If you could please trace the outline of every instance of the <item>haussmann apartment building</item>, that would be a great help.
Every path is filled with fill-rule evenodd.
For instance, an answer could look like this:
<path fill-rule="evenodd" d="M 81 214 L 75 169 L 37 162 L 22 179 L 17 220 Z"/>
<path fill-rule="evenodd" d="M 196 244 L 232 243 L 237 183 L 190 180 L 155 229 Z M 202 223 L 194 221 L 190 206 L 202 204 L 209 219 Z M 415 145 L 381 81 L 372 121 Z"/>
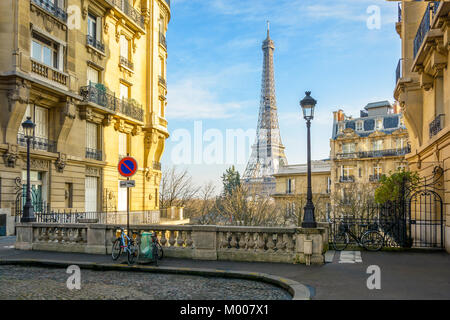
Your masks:
<path fill-rule="evenodd" d="M 22 187 L 26 181 L 26 141 L 21 125 L 29 116 L 35 124 L 34 137 L 31 147 L 31 183 L 33 204 L 57 210 L 98 211 L 126 211 L 126 189 L 119 186 L 120 177 L 117 168 L 119 159 L 128 154 L 136 159 L 140 170 L 133 177 L 137 185 L 131 189 L 131 211 L 148 211 L 158 209 L 159 187 L 161 175 L 160 161 L 168 134 L 165 116 L 166 100 L 166 70 L 167 48 L 165 36 L 170 18 L 170 0 L 1 0 L 0 5 L 0 120 L 0 208 L 9 208 L 12 215 L 21 210 Z"/>
<path fill-rule="evenodd" d="M 400 104 L 408 132 L 412 151 L 406 156 L 410 169 L 418 172 L 421 177 L 431 183 L 437 167 L 442 169 L 443 173 L 440 177 L 437 185 L 432 186 L 442 200 L 443 217 L 435 216 L 434 220 L 443 220 L 444 230 L 444 247 L 450 253 L 450 72 L 449 68 L 450 34 L 450 1 L 402 1 L 399 5 L 399 12 L 396 30 L 401 40 L 401 55 L 396 72 L 396 83 L 394 91 L 394 97 Z M 433 214 L 437 215 L 440 210 L 433 210 Z"/>

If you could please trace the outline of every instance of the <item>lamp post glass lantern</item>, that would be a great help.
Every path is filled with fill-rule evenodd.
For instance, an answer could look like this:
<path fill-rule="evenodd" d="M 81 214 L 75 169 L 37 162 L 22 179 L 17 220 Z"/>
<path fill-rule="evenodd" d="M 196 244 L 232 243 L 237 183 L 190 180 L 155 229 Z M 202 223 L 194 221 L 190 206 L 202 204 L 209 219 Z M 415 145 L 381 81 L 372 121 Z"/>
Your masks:
<path fill-rule="evenodd" d="M 303 113 L 304 119 L 306 120 L 307 130 L 307 200 L 306 204 L 304 208 L 304 216 L 301 227 L 306 228 L 316 228 L 317 226 L 314 215 L 315 209 L 314 205 L 312 201 L 311 176 L 311 146 L 310 129 L 311 121 L 314 117 L 314 111 L 317 101 L 310 96 L 311 92 L 307 90 L 306 95 L 300 102 Z"/>
<path fill-rule="evenodd" d="M 23 212 L 21 222 L 34 222 L 36 221 L 33 208 L 31 201 L 30 177 L 30 147 L 31 139 L 33 139 L 33 134 L 35 125 L 31 119 L 31 117 L 27 117 L 27 120 L 22 123 L 22 126 L 27 143 L 27 173 L 26 196 L 26 202 L 23 208 Z"/>

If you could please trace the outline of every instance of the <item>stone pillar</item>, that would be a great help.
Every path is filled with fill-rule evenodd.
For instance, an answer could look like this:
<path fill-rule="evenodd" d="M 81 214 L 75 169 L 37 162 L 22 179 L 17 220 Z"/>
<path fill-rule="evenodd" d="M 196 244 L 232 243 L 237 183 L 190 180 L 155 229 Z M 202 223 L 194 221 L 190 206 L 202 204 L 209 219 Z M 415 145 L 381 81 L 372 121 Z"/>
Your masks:
<path fill-rule="evenodd" d="M 33 228 L 32 224 L 28 223 L 18 223 L 16 226 L 16 236 L 15 249 L 22 250 L 32 250 L 33 240 Z"/>
<path fill-rule="evenodd" d="M 193 255 L 193 259 L 206 260 L 217 260 L 217 226 L 192 226 Z"/>
<path fill-rule="evenodd" d="M 109 244 L 106 240 L 106 226 L 98 224 L 89 224 L 87 230 L 87 245 L 85 248 L 85 253 L 96 254 L 107 254 L 107 247 Z"/>
<path fill-rule="evenodd" d="M 324 243 L 325 239 L 327 239 L 327 228 L 317 227 L 319 228 L 298 228 L 296 235 L 296 253 L 295 262 L 303 264 L 307 263 L 304 251 L 305 247 L 305 240 L 312 240 L 312 254 L 310 260 L 311 264 L 323 264 L 325 260 L 324 257 L 325 250 Z"/>

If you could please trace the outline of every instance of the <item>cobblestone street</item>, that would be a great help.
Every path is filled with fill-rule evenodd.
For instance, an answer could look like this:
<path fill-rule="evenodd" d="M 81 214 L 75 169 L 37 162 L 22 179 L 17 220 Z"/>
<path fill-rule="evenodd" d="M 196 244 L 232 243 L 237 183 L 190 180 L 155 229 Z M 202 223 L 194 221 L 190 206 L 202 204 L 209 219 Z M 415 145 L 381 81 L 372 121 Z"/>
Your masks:
<path fill-rule="evenodd" d="M 27 267 L 11 265 L 0 266 L 0 299 L 44 299 L 48 300 L 63 299 L 146 299 L 150 300 L 155 299 L 169 300 L 174 299 L 189 299 L 210 300 L 225 299 L 229 300 L 256 299 L 270 300 L 291 299 L 290 295 L 285 291 L 275 286 L 255 281 L 181 275 L 161 274 L 138 272 L 104 271 L 81 270 L 81 290 L 69 290 L 66 286 L 66 282 L 69 276 L 63 268 L 50 268 Z"/>

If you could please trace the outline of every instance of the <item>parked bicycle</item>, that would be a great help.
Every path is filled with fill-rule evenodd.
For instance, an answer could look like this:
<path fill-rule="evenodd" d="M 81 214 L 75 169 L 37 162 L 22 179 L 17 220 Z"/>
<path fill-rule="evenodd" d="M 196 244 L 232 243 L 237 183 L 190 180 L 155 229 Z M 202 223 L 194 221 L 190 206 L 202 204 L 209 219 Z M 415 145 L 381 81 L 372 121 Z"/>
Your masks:
<path fill-rule="evenodd" d="M 155 246 L 155 247 L 157 254 L 158 259 L 161 260 L 163 257 L 164 256 L 164 252 L 162 247 L 157 237 L 157 236 L 156 232 L 153 232 L 152 236 L 152 240 Z"/>
<path fill-rule="evenodd" d="M 384 239 L 383 235 L 374 228 L 366 224 L 359 224 L 360 227 L 368 227 L 368 231 L 363 232 L 360 237 L 351 230 L 350 226 L 355 225 L 355 223 L 343 222 L 339 225 L 338 231 L 335 233 L 332 244 L 335 250 L 340 251 L 345 250 L 349 243 L 351 238 L 360 246 L 370 251 L 379 251 L 383 247 Z"/>
<path fill-rule="evenodd" d="M 127 256 L 128 264 L 132 265 L 136 263 L 139 257 L 140 250 L 137 238 L 137 234 L 133 233 L 131 238 L 125 233 L 123 228 L 120 228 L 120 230 L 116 232 L 117 239 L 114 241 L 112 249 L 112 260 L 116 260 L 120 257 L 123 252 L 127 252 Z"/>

